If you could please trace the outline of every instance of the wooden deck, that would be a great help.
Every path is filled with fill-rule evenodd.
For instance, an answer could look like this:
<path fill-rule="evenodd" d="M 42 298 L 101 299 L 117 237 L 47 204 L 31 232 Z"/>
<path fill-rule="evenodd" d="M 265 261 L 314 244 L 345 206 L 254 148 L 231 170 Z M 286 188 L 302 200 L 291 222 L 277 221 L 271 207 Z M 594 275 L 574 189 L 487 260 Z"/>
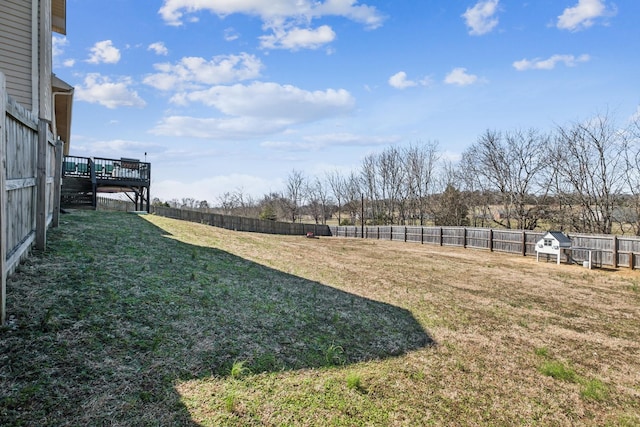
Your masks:
<path fill-rule="evenodd" d="M 94 157 L 65 156 L 63 161 L 62 172 L 63 179 L 61 201 L 62 207 L 79 207 L 96 208 L 97 193 L 125 193 L 136 205 L 136 210 L 150 210 L 150 185 L 151 167 L 150 163 L 128 158 L 113 159 Z"/>

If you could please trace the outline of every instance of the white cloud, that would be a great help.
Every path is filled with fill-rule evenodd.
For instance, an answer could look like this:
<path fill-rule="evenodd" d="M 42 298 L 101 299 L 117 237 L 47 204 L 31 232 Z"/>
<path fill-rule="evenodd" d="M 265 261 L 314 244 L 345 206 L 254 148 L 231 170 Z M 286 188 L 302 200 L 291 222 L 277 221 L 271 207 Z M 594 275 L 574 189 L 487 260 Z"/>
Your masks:
<path fill-rule="evenodd" d="M 150 50 L 154 52 L 158 55 L 166 56 L 169 52 L 167 48 L 163 42 L 156 42 L 154 43 L 153 43 L 148 46 L 148 50 Z"/>
<path fill-rule="evenodd" d="M 282 120 L 292 123 L 311 121 L 343 114 L 350 111 L 356 102 L 349 92 L 343 89 L 328 89 L 324 91 L 307 91 L 291 85 L 284 85 L 268 82 L 255 82 L 249 85 L 215 86 L 205 90 L 179 94 L 173 100 L 179 104 L 184 104 L 192 102 L 198 102 L 208 106 L 214 107 L 226 115 L 235 116 L 243 116 Z"/>
<path fill-rule="evenodd" d="M 537 59 L 531 60 L 523 59 L 519 61 L 515 61 L 513 64 L 514 68 L 519 71 L 532 70 L 550 70 L 555 68 L 558 63 L 562 63 L 568 67 L 576 66 L 578 63 L 590 61 L 590 56 L 585 54 L 577 57 L 573 55 L 554 55 L 547 59 Z"/>
<path fill-rule="evenodd" d="M 206 200 L 211 204 L 216 205 L 218 202 L 218 197 L 227 192 L 241 190 L 245 196 L 250 196 L 254 198 L 259 198 L 275 189 L 283 188 L 283 183 L 281 179 L 265 179 L 261 177 L 245 174 L 231 174 L 229 175 L 218 175 L 190 182 L 186 182 L 175 180 L 167 180 L 155 181 L 153 184 L 152 197 L 158 197 L 164 201 L 168 201 L 174 199 L 182 200 L 182 198 L 191 197 L 197 200 Z"/>
<path fill-rule="evenodd" d="M 468 74 L 466 68 L 459 67 L 461 68 L 454 68 L 451 72 L 446 75 L 444 82 L 447 84 L 451 84 L 461 86 L 465 86 L 470 85 L 475 83 L 479 80 L 477 76 L 472 74 Z"/>
<path fill-rule="evenodd" d="M 115 64 L 119 62 L 121 56 L 119 51 L 113 44 L 111 40 L 106 40 L 98 42 L 91 48 L 90 47 L 91 54 L 87 62 L 94 64 L 107 63 Z"/>
<path fill-rule="evenodd" d="M 74 141 L 74 150 L 76 153 L 108 158 L 119 158 L 121 157 L 136 158 L 140 160 L 144 160 L 144 153 L 147 152 L 157 154 L 166 151 L 166 147 L 154 143 L 135 141 L 117 139 L 104 141 L 100 140 L 85 141 L 81 142 Z"/>
<path fill-rule="evenodd" d="M 304 137 L 301 141 L 266 141 L 261 143 L 261 147 L 283 151 L 307 151 L 311 150 L 315 151 L 334 146 L 344 147 L 353 146 L 361 147 L 387 145 L 395 143 L 399 141 L 401 137 L 393 136 L 376 136 L 360 135 L 349 133 L 335 133 L 331 134 L 323 134 Z"/>
<path fill-rule="evenodd" d="M 146 104 L 144 100 L 140 98 L 136 91 L 129 89 L 133 81 L 127 77 L 122 78 L 117 81 L 112 81 L 109 77 L 103 76 L 97 73 L 87 74 L 83 83 L 75 86 L 75 99 L 79 101 L 83 101 L 91 103 L 97 103 L 111 109 L 119 107 L 144 107 Z"/>
<path fill-rule="evenodd" d="M 61 65 L 64 67 L 71 67 L 76 64 L 74 59 L 61 59 L 64 53 L 64 49 L 69 43 L 66 37 L 54 36 L 52 38 L 52 56 L 54 67 Z"/>
<path fill-rule="evenodd" d="M 467 9 L 463 15 L 467 26 L 469 27 L 469 34 L 474 35 L 482 35 L 490 32 L 497 26 L 499 21 L 495 16 L 498 11 L 499 0 L 481 0 L 472 7 Z"/>
<path fill-rule="evenodd" d="M 400 71 L 392 76 L 388 80 L 388 84 L 393 87 L 397 89 L 405 89 L 410 87 L 421 86 L 428 86 L 432 84 L 432 79 L 429 77 L 425 77 L 417 81 L 408 79 L 407 75 L 404 71 Z M 370 90 L 368 87 L 367 89 L 369 92 Z"/>
<path fill-rule="evenodd" d="M 314 18 L 318 18 L 326 16 L 341 16 L 363 24 L 370 28 L 378 28 L 384 19 L 375 7 L 371 6 L 358 4 L 357 0 L 327 0 L 323 2 L 312 0 L 273 0 L 269 1 L 259 0 L 246 0 L 240 1 L 232 0 L 205 1 L 201 0 L 165 0 L 158 12 L 168 25 L 181 25 L 185 13 L 194 13 L 205 10 L 222 17 L 236 13 L 246 14 L 260 17 L 265 23 L 279 20 L 310 21 Z"/>
<path fill-rule="evenodd" d="M 274 33 L 271 35 L 260 36 L 261 47 L 268 49 L 286 49 L 290 50 L 309 49 L 316 49 L 325 44 L 332 42 L 336 37 L 335 32 L 326 24 L 315 29 L 299 28 L 286 29 L 282 28 L 274 28 Z"/>
<path fill-rule="evenodd" d="M 221 17 L 236 13 L 257 16 L 263 21 L 263 30 L 272 32 L 271 34 L 260 37 L 261 46 L 266 49 L 315 49 L 334 40 L 336 36 L 335 32 L 327 25 L 322 25 L 314 29 L 310 23 L 315 19 L 338 16 L 363 24 L 371 30 L 381 26 L 384 18 L 375 7 L 362 4 L 358 4 L 358 0 L 272 0 L 268 2 L 261 0 L 220 0 L 216 1 L 190 0 L 165 0 L 158 12 L 168 25 L 182 25 L 186 14 L 193 14 L 202 11 L 208 11 Z M 234 31 L 230 36 L 225 32 L 225 36 L 227 40 L 236 38 Z"/>
<path fill-rule="evenodd" d="M 175 64 L 165 63 L 155 64 L 154 68 L 161 72 L 145 77 L 144 83 L 162 91 L 177 90 L 182 90 L 186 88 L 199 88 L 204 85 L 228 83 L 258 78 L 263 67 L 262 62 L 253 55 L 242 53 L 238 55 L 223 55 L 214 57 L 209 61 L 200 57 L 185 57 Z"/>
<path fill-rule="evenodd" d="M 68 41 L 66 37 L 61 37 L 53 35 L 52 40 L 52 55 L 55 62 L 55 59 L 61 56 L 64 52 L 64 47 L 68 46 Z"/>
<path fill-rule="evenodd" d="M 178 137 L 186 137 L 215 140 L 237 140 L 248 139 L 277 133 L 283 131 L 291 123 L 287 121 L 279 121 L 248 117 L 218 118 L 202 118 L 183 116 L 169 116 L 161 120 L 150 132 L 156 135 Z"/>
<path fill-rule="evenodd" d="M 172 116 L 164 118 L 151 132 L 160 135 L 214 139 L 245 139 L 285 132 L 290 126 L 317 121 L 346 114 L 352 110 L 355 102 L 351 95 L 346 90 L 306 91 L 292 86 L 257 82 L 250 85 L 216 86 L 206 90 L 180 94 L 174 97 L 174 102 L 181 104 L 196 102 L 215 108 L 225 116 L 221 117 L 201 118 L 183 116 Z"/>
<path fill-rule="evenodd" d="M 557 24 L 557 28 L 572 31 L 577 31 L 591 27 L 594 23 L 594 19 L 605 16 L 609 14 L 614 15 L 616 10 L 607 11 L 604 0 L 579 0 L 575 6 L 566 8 L 558 18 Z"/>
<path fill-rule="evenodd" d="M 405 88 L 417 86 L 417 82 L 407 79 L 407 75 L 404 71 L 400 71 L 389 78 L 388 81 L 389 85 L 397 89 L 405 89 Z"/>
<path fill-rule="evenodd" d="M 233 41 L 239 38 L 240 36 L 237 31 L 233 28 L 232 29 L 231 27 L 224 30 L 224 39 L 227 41 Z"/>

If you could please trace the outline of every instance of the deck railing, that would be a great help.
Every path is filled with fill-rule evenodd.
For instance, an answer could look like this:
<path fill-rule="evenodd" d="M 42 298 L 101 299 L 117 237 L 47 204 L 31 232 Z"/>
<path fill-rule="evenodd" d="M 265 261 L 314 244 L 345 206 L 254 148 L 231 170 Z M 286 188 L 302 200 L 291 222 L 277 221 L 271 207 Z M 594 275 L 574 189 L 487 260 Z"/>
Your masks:
<path fill-rule="evenodd" d="M 138 181 L 148 183 L 150 179 L 150 163 L 144 162 L 134 159 L 129 159 L 125 158 L 117 159 L 102 158 L 96 157 L 92 158 L 75 156 L 65 156 L 63 164 L 63 176 L 70 176 L 90 178 L 100 181 Z"/>

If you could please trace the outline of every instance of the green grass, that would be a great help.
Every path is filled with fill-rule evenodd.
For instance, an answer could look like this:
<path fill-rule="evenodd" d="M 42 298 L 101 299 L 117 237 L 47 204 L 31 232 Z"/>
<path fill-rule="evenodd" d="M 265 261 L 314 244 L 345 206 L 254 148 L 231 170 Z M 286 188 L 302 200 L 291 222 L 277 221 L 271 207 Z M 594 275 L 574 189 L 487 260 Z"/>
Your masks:
<path fill-rule="evenodd" d="M 578 376 L 573 368 L 570 367 L 559 361 L 545 361 L 539 369 L 541 373 L 552 378 L 568 382 L 575 382 L 578 380 Z"/>
<path fill-rule="evenodd" d="M 230 377 L 238 379 L 250 373 L 250 369 L 245 366 L 246 361 L 237 361 L 233 363 L 233 364 L 230 371 Z"/>
<path fill-rule="evenodd" d="M 609 394 L 607 386 L 597 379 L 583 381 L 583 386 L 580 393 L 583 398 L 588 400 L 601 401 L 605 400 Z"/>
<path fill-rule="evenodd" d="M 7 282 L 8 310 L 13 325 L 0 328 L 0 426 L 61 425 L 274 426 L 528 425 L 632 425 L 638 418 L 640 332 L 637 327 L 640 300 L 627 283 L 637 283 L 636 273 L 595 271 L 584 281 L 584 270 L 478 251 L 351 239 L 318 239 L 238 233 L 154 216 L 78 211 L 61 217 L 61 227 L 49 231 L 47 252 L 34 254 Z M 563 284 L 547 278 L 561 276 Z"/>
<path fill-rule="evenodd" d="M 346 380 L 347 386 L 349 389 L 356 390 L 363 390 L 361 377 L 359 374 L 351 372 L 347 375 Z"/>

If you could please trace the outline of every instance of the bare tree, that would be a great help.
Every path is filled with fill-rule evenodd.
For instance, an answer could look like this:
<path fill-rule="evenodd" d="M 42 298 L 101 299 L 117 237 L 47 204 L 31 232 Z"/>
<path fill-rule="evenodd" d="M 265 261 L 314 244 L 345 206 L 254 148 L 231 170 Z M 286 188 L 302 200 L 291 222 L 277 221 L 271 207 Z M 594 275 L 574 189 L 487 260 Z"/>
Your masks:
<path fill-rule="evenodd" d="M 525 132 L 521 131 L 502 133 L 488 130 L 479 138 L 477 142 L 464 152 L 460 165 L 469 187 L 483 192 L 487 195 L 493 193 L 499 197 L 500 211 L 491 213 L 491 220 L 506 228 L 532 229 L 536 227 L 541 215 L 544 211 L 541 207 L 546 202 L 550 186 L 550 158 L 551 138 L 533 129 Z M 491 198 L 485 198 L 485 210 L 491 211 Z"/>
<path fill-rule="evenodd" d="M 307 193 L 308 206 L 310 214 L 314 219 L 316 224 L 321 223 L 326 225 L 328 206 L 330 199 L 328 189 L 323 181 L 316 177 L 314 181 L 308 184 L 306 193 Z"/>
<path fill-rule="evenodd" d="M 630 227 L 634 235 L 640 236 L 640 115 L 636 115 L 631 121 L 627 129 L 622 134 L 624 142 L 625 174 L 625 190 L 626 196 L 622 200 L 622 212 L 617 219 L 623 233 L 626 227 Z"/>
<path fill-rule="evenodd" d="M 418 220 L 420 225 L 425 225 L 425 221 L 428 210 L 429 197 L 433 192 L 435 167 L 439 159 L 437 142 L 428 142 L 409 146 L 404 153 L 405 158 L 406 180 L 409 197 L 412 206 L 412 216 Z"/>
<path fill-rule="evenodd" d="M 219 207 L 222 211 L 223 214 L 227 215 L 231 215 L 236 207 L 237 207 L 235 198 L 234 198 L 232 193 L 226 192 L 218 196 L 218 203 Z"/>
<path fill-rule="evenodd" d="M 181 207 L 184 208 L 192 209 L 196 207 L 197 205 L 197 201 L 193 198 L 191 197 L 181 198 Z"/>
<path fill-rule="evenodd" d="M 344 193 L 345 207 L 349 212 L 351 224 L 356 224 L 356 221 L 359 216 L 361 209 L 362 192 L 358 175 L 352 171 L 344 182 Z"/>
<path fill-rule="evenodd" d="M 363 159 L 360 174 L 361 188 L 363 193 L 367 200 L 368 214 L 373 224 L 383 224 L 383 207 L 381 202 L 381 198 L 377 165 L 378 161 L 376 154 L 369 154 Z"/>
<path fill-rule="evenodd" d="M 557 196 L 563 199 L 565 206 L 576 206 L 575 210 L 565 212 L 571 219 L 571 225 L 575 231 L 611 234 L 616 206 L 620 199 L 625 181 L 625 170 L 624 145 L 621 134 L 611 122 L 607 114 L 594 117 L 584 122 L 576 123 L 563 127 L 558 127 L 557 145 L 555 151 L 555 161 L 558 167 Z"/>
<path fill-rule="evenodd" d="M 341 213 L 343 206 L 345 198 L 345 191 L 346 185 L 345 180 L 341 173 L 337 170 L 333 170 L 326 174 L 326 179 L 328 183 L 334 198 L 337 202 L 338 223 L 341 224 Z"/>
<path fill-rule="evenodd" d="M 301 171 L 293 169 L 288 176 L 286 186 L 286 190 L 283 199 L 285 203 L 285 209 L 291 222 L 295 222 L 300 219 L 300 210 L 304 200 L 307 179 Z"/>
<path fill-rule="evenodd" d="M 390 224 L 394 224 L 395 214 L 399 211 L 399 215 L 403 215 L 403 206 L 399 206 L 399 200 L 404 199 L 403 188 L 405 177 L 405 172 L 400 151 L 394 147 L 390 147 L 379 154 L 377 163 L 378 175 L 380 180 L 379 185 L 381 192 L 382 202 L 385 206 L 385 213 L 386 222 Z"/>

